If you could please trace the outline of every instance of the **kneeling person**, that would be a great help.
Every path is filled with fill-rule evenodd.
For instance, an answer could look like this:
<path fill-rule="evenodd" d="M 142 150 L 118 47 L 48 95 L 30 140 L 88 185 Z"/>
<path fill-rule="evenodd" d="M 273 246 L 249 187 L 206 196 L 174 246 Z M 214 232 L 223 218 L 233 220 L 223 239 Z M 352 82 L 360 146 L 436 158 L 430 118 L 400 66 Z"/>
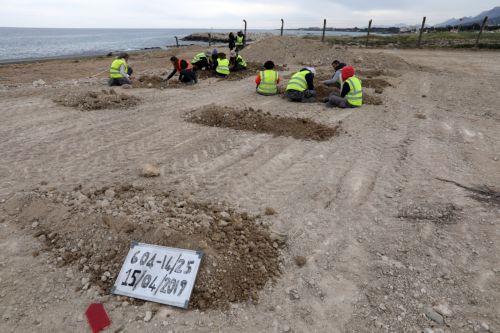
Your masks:
<path fill-rule="evenodd" d="M 112 63 L 109 70 L 110 78 L 108 84 L 110 86 L 120 86 L 128 84 L 128 85 L 132 84 L 130 77 L 133 71 L 131 67 L 130 67 L 127 62 L 130 56 L 126 53 L 121 53 Z"/>
<path fill-rule="evenodd" d="M 265 70 L 260 72 L 255 81 L 257 85 L 256 89 L 259 94 L 267 96 L 276 95 L 278 92 L 278 85 L 280 81 L 278 72 L 274 70 L 275 64 L 271 61 L 267 61 L 264 65 Z"/>
<path fill-rule="evenodd" d="M 211 53 L 207 51 L 208 52 L 203 53 L 199 53 L 195 55 L 191 62 L 195 71 L 198 70 L 207 69 L 210 67 L 209 60 L 210 56 L 211 58 Z"/>
<path fill-rule="evenodd" d="M 197 77 L 196 73 L 193 69 L 189 68 L 188 69 L 188 64 L 185 60 L 181 60 L 180 67 L 181 65 L 181 69 L 179 77 L 179 81 L 188 85 L 192 85 L 197 83 Z"/>
<path fill-rule="evenodd" d="M 232 72 L 236 71 L 245 70 L 247 69 L 247 64 L 246 62 L 241 55 L 238 54 L 234 55 L 234 53 L 232 53 L 230 58 L 230 62 L 232 66 L 230 69 Z"/>
<path fill-rule="evenodd" d="M 218 56 L 215 70 L 217 76 L 225 78 L 230 74 L 230 67 L 229 69 L 230 63 L 228 59 L 227 59 L 225 54 L 223 53 L 218 53 Z"/>
<path fill-rule="evenodd" d="M 191 64 L 186 60 L 176 58 L 178 57 L 172 56 L 170 59 L 171 62 L 173 66 L 174 67 L 172 71 L 166 79 L 166 81 L 170 80 L 176 73 L 181 71 L 182 70 L 181 66 L 181 62 L 183 62 L 187 63 L 187 68 L 191 69 Z"/>
<path fill-rule="evenodd" d="M 342 69 L 342 76 L 341 74 L 342 82 L 340 96 L 334 93 L 330 95 L 326 104 L 327 107 L 332 107 L 349 108 L 358 107 L 362 106 L 362 84 L 361 80 L 354 75 L 356 70 L 351 66 L 347 66 Z"/>
<path fill-rule="evenodd" d="M 302 69 L 298 72 L 293 75 L 288 83 L 285 94 L 289 100 L 296 102 L 308 102 L 313 101 L 316 94 L 314 87 L 314 76 L 316 72 L 314 68 L 310 67 L 307 67 Z"/>

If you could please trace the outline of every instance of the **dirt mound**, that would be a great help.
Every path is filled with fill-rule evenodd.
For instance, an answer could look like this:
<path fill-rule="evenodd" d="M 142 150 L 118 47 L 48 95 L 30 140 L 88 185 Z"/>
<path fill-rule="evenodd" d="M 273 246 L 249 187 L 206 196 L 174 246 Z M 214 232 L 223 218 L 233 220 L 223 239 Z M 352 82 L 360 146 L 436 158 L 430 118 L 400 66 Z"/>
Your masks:
<path fill-rule="evenodd" d="M 135 106 L 140 102 L 140 99 L 134 96 L 128 95 L 122 93 L 118 94 L 112 89 L 108 90 L 104 89 L 99 92 L 94 91 L 80 92 L 69 92 L 63 95 L 54 98 L 54 102 L 55 102 L 64 106 L 73 107 L 77 108 L 83 111 L 87 111 L 103 109 L 114 109 L 121 108 L 123 109 Z"/>
<path fill-rule="evenodd" d="M 239 213 L 222 204 L 201 203 L 165 192 L 157 192 L 131 186 L 118 186 L 111 188 L 76 188 L 71 192 L 64 193 L 51 190 L 37 190 L 25 197 L 18 213 L 19 223 L 45 243 L 45 250 L 52 253 L 54 262 L 57 266 L 73 265 L 90 277 L 82 282 L 82 291 L 92 285 L 100 287 L 103 293 L 107 293 L 114 282 L 132 241 L 204 251 L 204 256 L 190 304 L 193 309 L 224 308 L 231 302 L 243 302 L 257 299 L 257 292 L 279 274 L 279 247 L 284 245 L 284 240 L 271 233 L 246 213 Z"/>
<path fill-rule="evenodd" d="M 154 88 L 158 89 L 175 88 L 183 87 L 183 83 L 177 80 L 177 78 L 173 78 L 168 81 L 164 80 L 161 76 L 155 75 L 142 75 L 133 81 L 133 88 Z"/>
<path fill-rule="evenodd" d="M 400 208 L 397 217 L 402 218 L 419 221 L 425 220 L 430 221 L 437 223 L 441 223 L 450 224 L 457 222 L 458 215 L 457 213 L 458 209 L 455 205 L 448 203 L 441 204 L 439 203 L 414 203 Z"/>
<path fill-rule="evenodd" d="M 261 110 L 255 110 L 251 108 L 245 109 L 240 111 L 229 107 L 222 107 L 214 105 L 209 105 L 193 113 L 189 116 L 188 121 L 200 124 L 217 127 L 222 127 L 271 134 L 275 136 L 289 136 L 298 139 L 308 140 L 325 141 L 336 135 L 338 130 L 338 126 L 331 127 L 317 123 L 309 119 L 301 118 L 294 118 L 273 116 L 268 112 L 264 112 Z"/>
<path fill-rule="evenodd" d="M 363 92 L 363 104 L 368 105 L 382 105 L 383 103 L 382 99 L 380 97 L 369 94 L 370 93 Z"/>
<path fill-rule="evenodd" d="M 375 89 L 376 93 L 378 91 L 382 91 L 387 87 L 392 87 L 392 84 L 385 80 L 380 78 L 362 78 L 362 83 L 363 87 L 367 88 L 371 88 Z"/>
<path fill-rule="evenodd" d="M 377 70 L 381 71 L 387 68 L 396 69 L 406 69 L 410 68 L 409 64 L 401 58 L 397 56 L 381 53 L 375 53 L 371 52 L 367 54 L 357 48 L 355 53 L 350 50 L 327 43 L 323 43 L 318 40 L 298 37 L 288 36 L 281 37 L 276 36 L 261 40 L 249 45 L 241 52 L 244 57 L 253 61 L 264 62 L 268 60 L 272 60 L 277 64 L 287 64 L 319 66 L 326 65 L 330 65 L 333 60 L 338 59 L 357 68 L 364 69 Z"/>

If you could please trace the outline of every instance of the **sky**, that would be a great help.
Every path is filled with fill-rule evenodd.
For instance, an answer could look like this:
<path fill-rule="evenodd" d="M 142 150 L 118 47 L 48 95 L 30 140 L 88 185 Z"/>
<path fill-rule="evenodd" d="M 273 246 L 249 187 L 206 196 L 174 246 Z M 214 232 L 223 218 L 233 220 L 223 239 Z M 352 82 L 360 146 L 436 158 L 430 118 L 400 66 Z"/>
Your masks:
<path fill-rule="evenodd" d="M 373 26 L 404 23 L 409 24 L 418 24 L 425 15 L 429 24 L 438 24 L 452 17 L 473 16 L 499 5 L 498 0 L 358 0 L 343 1 L 329 0 L 253 0 L 247 1 L 233 0 L 67 0 L 0 0 L 0 27 L 43 27 L 66 28 L 199 28 L 230 29 L 242 27 L 242 18 L 248 20 L 248 29 L 270 29 L 279 28 L 281 18 L 285 19 L 285 28 L 321 26 L 326 17 L 328 27 L 365 27 L 369 19 L 373 19 Z"/>

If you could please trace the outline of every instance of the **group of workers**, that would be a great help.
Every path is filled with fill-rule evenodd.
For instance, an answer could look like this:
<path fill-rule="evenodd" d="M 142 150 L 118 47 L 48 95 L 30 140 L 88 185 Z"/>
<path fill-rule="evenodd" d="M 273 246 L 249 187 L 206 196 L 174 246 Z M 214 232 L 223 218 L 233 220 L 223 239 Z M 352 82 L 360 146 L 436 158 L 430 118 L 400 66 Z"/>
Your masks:
<path fill-rule="evenodd" d="M 188 85 L 197 83 L 197 72 L 202 70 L 214 72 L 217 77 L 226 78 L 233 72 L 247 69 L 247 64 L 241 55 L 232 51 L 228 60 L 226 54 L 215 50 L 196 54 L 191 61 L 180 59 L 174 56 L 170 58 L 174 69 L 164 80 L 170 80 L 175 74 L 179 72 L 179 80 Z M 350 108 L 361 106 L 363 97 L 361 80 L 356 76 L 354 68 L 336 60 L 332 63 L 334 73 L 331 79 L 321 82 L 326 86 L 337 86 L 338 90 L 333 92 L 321 101 L 328 107 Z M 316 70 L 312 67 L 304 67 L 292 75 L 286 86 L 285 95 L 292 102 L 311 102 L 316 100 L 316 93 L 314 85 Z M 257 93 L 266 96 L 277 95 L 279 91 L 280 76 L 272 61 L 266 61 L 263 66 L 263 70 L 259 72 L 255 80 Z M 111 63 L 109 86 L 131 84 L 130 77 L 133 71 L 127 62 L 129 55 L 123 52 Z"/>

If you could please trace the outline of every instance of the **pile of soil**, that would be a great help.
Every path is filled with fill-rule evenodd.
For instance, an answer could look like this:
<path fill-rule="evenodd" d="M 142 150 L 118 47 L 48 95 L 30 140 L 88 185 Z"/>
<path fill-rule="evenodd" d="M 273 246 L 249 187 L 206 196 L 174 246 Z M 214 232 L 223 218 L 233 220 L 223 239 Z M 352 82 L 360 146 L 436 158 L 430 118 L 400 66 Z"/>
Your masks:
<path fill-rule="evenodd" d="M 156 75 L 143 75 L 134 80 L 133 85 L 134 88 L 154 88 L 159 89 L 174 88 L 178 88 L 184 85 L 177 78 L 173 78 L 167 81 L 160 76 Z"/>
<path fill-rule="evenodd" d="M 64 106 L 73 107 L 77 108 L 83 111 L 87 111 L 105 109 L 115 109 L 119 108 L 123 109 L 135 106 L 140 102 L 140 99 L 134 96 L 123 94 L 124 93 L 117 94 L 115 90 L 111 89 L 108 90 L 104 89 L 99 92 L 94 91 L 80 92 L 69 92 L 63 95 L 54 98 L 54 102 Z"/>
<path fill-rule="evenodd" d="M 452 224 L 457 222 L 458 217 L 458 208 L 454 205 L 450 203 L 425 203 L 412 203 L 403 207 L 399 208 L 399 212 L 397 217 L 411 220 L 420 221 L 431 221 L 437 223 Z"/>
<path fill-rule="evenodd" d="M 256 301 L 258 291 L 280 275 L 280 247 L 284 246 L 284 238 L 272 233 L 246 213 L 239 213 L 223 204 L 202 203 L 167 192 L 160 192 L 127 185 L 101 188 L 84 188 L 80 186 L 69 192 L 61 192 L 51 189 L 38 189 L 19 200 L 17 216 L 22 226 L 45 244 L 45 251 L 51 252 L 53 263 L 60 267 L 71 265 L 88 275 L 88 279 L 82 280 L 82 291 L 92 286 L 100 287 L 101 293 L 107 293 L 115 281 L 132 241 L 196 250 L 201 250 L 205 252 L 189 307 L 202 309 L 227 307 L 230 302 Z"/>
<path fill-rule="evenodd" d="M 240 110 L 228 107 L 222 107 L 215 105 L 210 105 L 194 112 L 189 116 L 188 121 L 200 124 L 217 127 L 223 127 L 254 132 L 271 134 L 275 136 L 288 136 L 296 139 L 322 141 L 328 140 L 337 134 L 339 126 L 330 127 L 305 118 L 298 118 L 280 117 L 272 115 L 268 112 L 265 112 L 251 108 Z"/>
<path fill-rule="evenodd" d="M 373 70 L 382 70 L 386 68 L 397 69 L 407 69 L 411 66 L 401 58 L 397 56 L 387 54 L 379 53 L 356 55 L 357 53 L 343 48 L 333 47 L 328 43 L 323 43 L 317 40 L 291 36 L 275 36 L 248 45 L 241 53 L 245 59 L 251 59 L 262 63 L 268 60 L 272 60 L 277 64 L 297 64 L 305 66 L 330 66 L 333 60 L 337 59 L 347 64 L 351 64 L 356 68 L 361 68 Z"/>
<path fill-rule="evenodd" d="M 382 93 L 385 88 L 388 87 L 392 87 L 392 84 L 385 80 L 380 78 L 366 78 L 362 79 L 362 84 L 364 88 L 372 88 L 374 89 L 376 93 Z"/>

